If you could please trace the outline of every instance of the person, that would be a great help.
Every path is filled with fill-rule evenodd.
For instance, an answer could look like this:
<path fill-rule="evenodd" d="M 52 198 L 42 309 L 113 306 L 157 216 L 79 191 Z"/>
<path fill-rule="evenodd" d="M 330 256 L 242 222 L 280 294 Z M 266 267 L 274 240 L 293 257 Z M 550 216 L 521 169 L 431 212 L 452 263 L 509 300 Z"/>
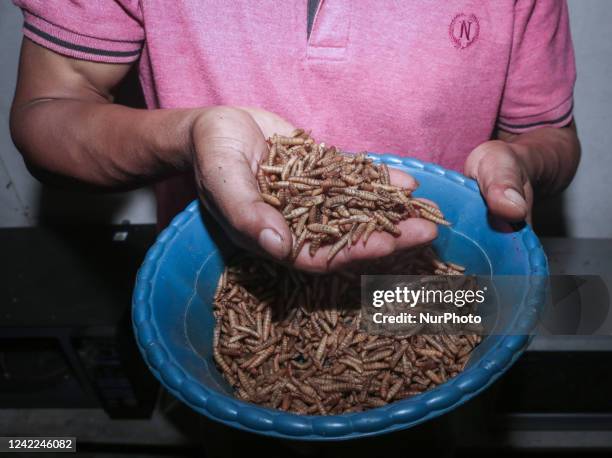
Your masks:
<path fill-rule="evenodd" d="M 289 134 L 296 126 L 311 129 L 313 137 L 348 151 L 390 152 L 434 162 L 476 178 L 491 213 L 508 221 L 528 220 L 534 196 L 559 192 L 570 183 L 579 162 L 580 150 L 573 114 L 574 57 L 565 0 L 513 0 L 494 2 L 359 1 L 335 0 L 245 1 L 186 0 L 171 3 L 159 0 L 99 0 L 94 2 L 14 0 L 25 16 L 18 81 L 11 114 L 11 135 L 33 174 L 45 182 L 117 190 L 155 183 L 159 222 L 163 225 L 197 194 L 237 244 L 285 261 L 291 248 L 291 234 L 280 213 L 260 199 L 254 177 L 256 165 L 267 146 L 265 139 L 274 133 Z M 295 263 L 299 268 L 322 271 L 429 242 L 437 236 L 435 224 L 415 218 L 401 222 L 401 237 L 377 233 L 366 246 L 342 251 L 328 266 L 324 254 L 310 259 L 305 249 Z M 133 109 L 113 103 L 114 89 L 136 63 L 148 110 Z M 414 184 L 406 174 L 394 173 L 395 184 Z"/>

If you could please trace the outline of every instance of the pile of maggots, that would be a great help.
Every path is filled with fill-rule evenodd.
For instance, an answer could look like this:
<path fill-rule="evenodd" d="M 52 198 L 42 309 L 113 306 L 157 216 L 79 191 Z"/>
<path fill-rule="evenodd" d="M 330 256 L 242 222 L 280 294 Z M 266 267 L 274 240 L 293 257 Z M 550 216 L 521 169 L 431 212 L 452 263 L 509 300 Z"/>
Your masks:
<path fill-rule="evenodd" d="M 386 164 L 377 164 L 364 153 L 356 154 L 343 154 L 334 147 L 326 147 L 324 143 L 317 144 L 303 129 L 298 129 L 289 137 L 275 135 L 268 140 L 269 146 L 268 154 L 258 168 L 257 179 L 262 199 L 282 212 L 294 235 L 292 258 L 295 259 L 306 243 L 309 243 L 309 252 L 312 257 L 321 246 L 332 245 L 327 258 L 329 262 L 343 247 L 353 245 L 361 239 L 365 244 L 374 231 L 385 231 L 395 236 L 402 235 L 397 223 L 407 218 L 418 217 L 440 224 L 448 225 L 441 211 L 426 200 L 411 197 L 412 189 L 402 188 L 391 184 L 389 170 Z"/>
<path fill-rule="evenodd" d="M 475 335 L 429 335 L 395 336 L 369 335 L 360 329 L 360 302 L 359 275 L 344 272 L 321 276 L 301 272 L 248 255 L 236 260 L 222 274 L 215 294 L 214 311 L 216 319 L 213 347 L 214 360 L 239 399 L 276 409 L 302 414 L 328 415 L 362 411 L 422 393 L 457 375 L 464 367 L 471 353 L 481 338 Z M 393 265 L 393 274 L 431 274 L 435 272 L 460 275 L 462 267 L 441 262 L 428 246 L 405 253 Z"/>

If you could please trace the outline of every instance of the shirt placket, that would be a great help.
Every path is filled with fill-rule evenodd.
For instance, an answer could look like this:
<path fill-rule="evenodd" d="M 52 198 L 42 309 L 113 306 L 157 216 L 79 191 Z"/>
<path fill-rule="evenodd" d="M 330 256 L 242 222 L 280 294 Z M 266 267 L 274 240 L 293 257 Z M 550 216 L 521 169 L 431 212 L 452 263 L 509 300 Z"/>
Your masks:
<path fill-rule="evenodd" d="M 335 61 L 347 59 L 347 50 L 350 36 L 351 16 L 351 0 L 321 0 L 315 16 L 307 46 L 306 58 L 310 60 L 333 60 Z"/>

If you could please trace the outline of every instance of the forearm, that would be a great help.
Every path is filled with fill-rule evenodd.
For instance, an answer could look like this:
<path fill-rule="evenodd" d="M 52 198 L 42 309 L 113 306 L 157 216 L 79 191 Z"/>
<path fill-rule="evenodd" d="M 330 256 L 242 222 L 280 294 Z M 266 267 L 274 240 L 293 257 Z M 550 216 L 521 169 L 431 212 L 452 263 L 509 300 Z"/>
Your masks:
<path fill-rule="evenodd" d="M 11 118 L 11 131 L 15 142 L 22 153 L 27 164 L 34 170 L 42 170 L 45 177 L 52 176 L 97 187 L 119 189 L 134 187 L 161 177 L 187 170 L 191 165 L 191 126 L 199 111 L 193 110 L 138 110 L 114 104 L 66 99 L 47 99 L 13 107 Z"/>
<path fill-rule="evenodd" d="M 541 128 L 524 134 L 516 135 L 500 131 L 498 137 L 502 140 L 508 142 L 524 164 L 534 189 L 540 194 L 547 195 L 558 193 L 569 185 L 576 172 L 580 158 L 580 146 L 574 121 L 566 128 Z"/>

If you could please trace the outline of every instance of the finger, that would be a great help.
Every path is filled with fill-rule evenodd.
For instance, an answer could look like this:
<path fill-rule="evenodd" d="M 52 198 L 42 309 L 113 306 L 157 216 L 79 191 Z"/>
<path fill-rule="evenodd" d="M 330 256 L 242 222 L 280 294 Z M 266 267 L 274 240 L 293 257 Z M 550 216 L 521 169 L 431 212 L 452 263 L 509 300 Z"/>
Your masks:
<path fill-rule="evenodd" d="M 203 130 L 198 133 L 196 163 L 196 178 L 205 204 L 211 208 L 228 230 L 230 236 L 235 242 L 248 249 L 253 249 L 256 245 L 276 259 L 282 259 L 288 256 L 291 248 L 291 233 L 282 215 L 273 207 L 262 201 L 249 159 L 253 157 L 261 157 L 268 148 L 258 126 L 248 114 L 239 110 L 226 110 L 215 114 L 212 119 L 208 119 Z"/>
<path fill-rule="evenodd" d="M 413 176 L 398 169 L 390 167 L 389 169 L 391 181 L 392 185 L 398 186 L 409 189 L 413 191 L 417 189 L 419 185 L 418 181 Z M 431 200 L 424 198 L 420 197 L 416 199 L 427 204 L 439 209 L 439 207 L 437 203 Z"/>
<path fill-rule="evenodd" d="M 439 205 L 435 202 L 426 198 L 420 197 L 411 197 L 415 200 L 419 201 L 435 208 L 440 209 Z"/>
<path fill-rule="evenodd" d="M 413 191 L 419 186 L 418 181 L 412 176 L 407 173 L 393 167 L 389 167 L 389 172 L 391 183 L 392 185 L 401 187 L 409 189 Z"/>
<path fill-rule="evenodd" d="M 242 107 L 240 108 L 251 115 L 259 127 L 262 132 L 264 137 L 267 138 L 271 137 L 275 134 L 286 136 L 290 136 L 295 129 L 293 125 L 276 114 L 258 108 L 250 107 Z"/>
<path fill-rule="evenodd" d="M 525 178 L 522 170 L 513 154 L 505 149 L 508 145 L 502 145 L 497 142 L 489 142 L 473 151 L 466 164 L 466 173 L 477 180 L 483 195 L 491 212 L 504 219 L 511 221 L 521 221 L 525 219 L 529 211 L 529 207 L 524 190 Z"/>
<path fill-rule="evenodd" d="M 275 134 L 286 136 L 290 136 L 295 129 L 293 125 L 275 114 L 268 111 L 252 107 L 241 107 L 240 109 L 246 112 L 252 117 L 259 128 L 264 139 L 270 138 Z M 253 173 L 257 173 L 258 166 L 262 156 L 252 156 L 250 162 Z"/>
<path fill-rule="evenodd" d="M 483 161 L 479 168 L 478 181 L 488 206 L 492 213 L 510 221 L 520 221 L 524 220 L 528 212 L 528 206 L 523 189 L 523 181 L 520 169 L 513 160 L 509 159 L 503 161 L 499 160 L 495 161 Z"/>
<path fill-rule="evenodd" d="M 305 270 L 317 272 L 323 272 L 343 268 L 351 264 L 387 256 L 396 251 L 425 244 L 430 242 L 437 237 L 437 226 L 429 221 L 417 218 L 411 218 L 398 223 L 401 233 L 398 238 L 386 232 L 374 232 L 365 246 L 361 239 L 354 245 L 347 245 L 329 262 L 327 258 L 332 246 L 326 246 L 319 249 L 313 258 L 309 255 L 308 244 L 302 249 L 295 262 L 296 267 Z M 418 182 L 414 177 L 400 170 L 390 167 L 389 172 L 392 185 L 414 190 L 418 187 Z"/>
<path fill-rule="evenodd" d="M 533 190 L 531 185 L 528 181 L 524 186 L 523 188 L 529 210 L 525 219 L 525 220 L 529 225 L 533 225 L 532 214 L 533 203 L 534 199 Z"/>
<path fill-rule="evenodd" d="M 397 251 L 418 246 L 429 243 L 437 237 L 437 226 L 432 222 L 418 218 L 411 218 L 400 222 L 398 226 L 401 231 L 401 235 L 396 237 L 386 232 L 374 232 L 364 246 L 363 240 L 358 240 L 355 245 L 346 245 L 329 263 L 327 257 L 332 246 L 326 246 L 319 249 L 312 258 L 309 253 L 308 245 L 302 249 L 295 262 L 295 266 L 299 269 L 316 272 L 321 272 L 337 270 L 359 262 L 385 257 Z"/>
<path fill-rule="evenodd" d="M 385 257 L 395 252 L 429 243 L 437 237 L 437 226 L 432 222 L 419 218 L 410 218 L 397 223 L 402 235 L 396 237 L 386 232 L 376 232 L 372 234 L 365 245 L 360 240 L 354 245 L 347 249 L 342 250 L 337 257 L 332 260 L 330 268 L 334 269 L 354 262 Z"/>

